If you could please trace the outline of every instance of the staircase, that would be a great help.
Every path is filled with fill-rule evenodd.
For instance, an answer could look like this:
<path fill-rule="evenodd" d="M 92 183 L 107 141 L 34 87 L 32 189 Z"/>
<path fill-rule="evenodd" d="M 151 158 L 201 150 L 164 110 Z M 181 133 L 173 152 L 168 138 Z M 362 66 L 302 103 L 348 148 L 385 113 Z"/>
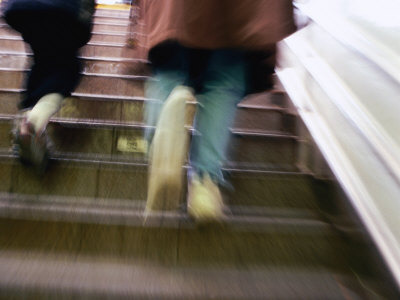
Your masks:
<path fill-rule="evenodd" d="M 19 35 L 2 23 L 0 29 L 0 299 L 399 299 L 397 287 L 380 254 L 329 167 L 278 78 L 274 90 L 246 98 L 239 104 L 224 172 L 232 187 L 223 190 L 223 197 L 228 206 L 226 223 L 199 228 L 187 217 L 184 201 L 179 211 L 153 213 L 145 219 L 143 213 L 147 189 L 146 145 L 143 139 L 143 106 L 145 102 L 142 83 L 149 78 L 142 74 L 126 74 L 121 54 L 128 18 L 128 11 L 103 9 L 96 12 L 93 37 L 81 54 L 85 67 L 78 87 L 49 125 L 49 133 L 54 143 L 51 166 L 47 173 L 41 177 L 19 163 L 11 149 L 10 130 L 17 111 L 16 104 L 21 96 L 22 77 L 28 68 L 31 55 Z M 187 127 L 189 136 L 197 103 L 189 103 L 187 107 Z"/>

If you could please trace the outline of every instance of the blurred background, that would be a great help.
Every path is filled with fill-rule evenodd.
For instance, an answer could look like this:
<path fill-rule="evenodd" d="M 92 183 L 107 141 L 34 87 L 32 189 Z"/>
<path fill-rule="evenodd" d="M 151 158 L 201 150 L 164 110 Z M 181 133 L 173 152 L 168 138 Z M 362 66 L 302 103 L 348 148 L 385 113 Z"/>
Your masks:
<path fill-rule="evenodd" d="M 178 209 L 145 214 L 148 173 L 148 145 L 145 139 L 144 106 L 148 100 L 144 94 L 145 81 L 152 80 L 147 59 L 142 56 L 143 44 L 130 42 L 143 32 L 144 23 L 139 20 L 132 27 L 133 8 L 130 1 L 98 0 L 90 41 L 80 50 L 79 59 L 83 65 L 79 84 L 57 114 L 52 117 L 47 130 L 53 145 L 48 172 L 40 176 L 31 168 L 20 163 L 14 149 L 10 133 L 19 114 L 17 105 L 25 91 L 23 81 L 33 61 L 32 51 L 19 34 L 0 17 L 0 299 L 400 299 L 400 237 L 398 215 L 400 208 L 400 139 L 398 134 L 400 105 L 400 45 L 399 2 L 394 0 L 302 0 L 292 2 L 298 30 L 276 45 L 276 63 L 272 73 L 272 86 L 269 90 L 247 96 L 238 104 L 223 172 L 228 184 L 221 189 L 226 217 L 221 224 L 199 226 L 189 218 L 186 209 L 186 187 Z M 199 104 L 193 101 L 186 104 L 185 128 L 189 139 L 194 133 L 192 123 Z M 186 173 L 190 165 L 186 161 L 183 168 Z"/>

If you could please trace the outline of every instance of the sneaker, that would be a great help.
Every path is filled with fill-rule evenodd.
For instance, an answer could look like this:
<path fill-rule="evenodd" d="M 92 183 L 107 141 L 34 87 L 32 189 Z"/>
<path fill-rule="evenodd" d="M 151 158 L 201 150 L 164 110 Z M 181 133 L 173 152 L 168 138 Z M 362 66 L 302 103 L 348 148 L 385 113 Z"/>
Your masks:
<path fill-rule="evenodd" d="M 45 171 L 47 167 L 48 163 L 48 154 L 46 133 L 44 129 L 40 134 L 36 133 L 32 124 L 27 121 L 26 117 L 23 117 L 21 120 L 17 121 L 15 132 L 15 143 L 17 147 L 17 153 L 22 163 L 27 164 L 33 165 L 40 174 Z"/>
<path fill-rule="evenodd" d="M 221 221 L 224 217 L 223 208 L 223 202 L 221 194 L 219 189 L 216 183 L 214 183 L 208 174 L 205 174 L 201 180 L 197 175 L 194 175 L 189 185 L 188 200 L 188 213 L 196 222 L 200 223 L 217 221 Z"/>
<path fill-rule="evenodd" d="M 191 90 L 182 86 L 178 86 L 173 90 L 163 106 L 154 136 L 149 155 L 150 162 L 148 190 L 146 207 L 146 211 L 169 210 L 174 210 L 178 209 L 182 199 L 183 189 L 183 166 L 187 152 L 188 138 L 188 134 L 185 128 L 185 107 L 186 101 L 195 100 Z"/>

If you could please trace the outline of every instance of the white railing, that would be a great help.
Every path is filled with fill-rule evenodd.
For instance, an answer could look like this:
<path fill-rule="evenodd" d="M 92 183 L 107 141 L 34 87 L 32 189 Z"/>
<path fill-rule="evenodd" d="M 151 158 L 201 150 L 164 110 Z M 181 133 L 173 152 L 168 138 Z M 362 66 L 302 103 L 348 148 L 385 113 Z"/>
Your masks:
<path fill-rule="evenodd" d="M 378 37 L 377 32 L 392 30 L 396 23 L 387 22 L 386 27 L 380 27 L 375 31 L 367 29 L 373 24 L 353 19 L 349 6 L 336 7 L 324 5 L 327 0 L 320 0 L 315 6 L 312 1 L 303 1 L 297 6 L 314 21 L 309 25 L 285 40 L 280 45 L 281 59 L 277 74 L 317 144 L 375 242 L 400 287 L 400 219 L 398 215 L 400 211 L 400 137 L 398 133 L 400 126 L 400 57 L 393 57 L 396 45 L 384 43 L 384 39 Z M 348 10 L 343 14 L 343 7 Z"/>

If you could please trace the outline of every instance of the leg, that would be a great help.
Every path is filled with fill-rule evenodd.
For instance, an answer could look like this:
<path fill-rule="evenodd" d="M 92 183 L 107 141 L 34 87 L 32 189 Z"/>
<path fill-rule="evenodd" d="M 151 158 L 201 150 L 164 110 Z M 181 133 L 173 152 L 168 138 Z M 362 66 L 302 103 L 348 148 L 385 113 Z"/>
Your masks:
<path fill-rule="evenodd" d="M 150 100 L 146 102 L 144 116 L 146 125 L 154 128 L 157 124 L 161 110 L 165 101 L 175 87 L 186 83 L 188 74 L 187 73 L 188 66 L 187 59 L 188 51 L 177 44 L 162 45 L 151 51 L 150 56 L 153 67 L 153 78 L 145 84 L 145 97 Z M 154 132 L 150 127 L 145 130 L 145 138 L 150 143 Z"/>
<path fill-rule="evenodd" d="M 230 134 L 229 129 L 233 122 L 236 110 L 236 106 L 243 97 L 245 92 L 245 69 L 243 56 L 240 52 L 232 50 L 218 50 L 211 56 L 205 78 L 204 86 L 201 94 L 196 96 L 200 105 L 197 110 L 195 125 L 196 132 L 192 141 L 190 157 L 193 170 L 201 176 L 204 173 L 208 173 L 217 182 L 222 183 L 223 179 L 221 171 L 221 166 L 225 159 L 225 155 Z"/>
<path fill-rule="evenodd" d="M 44 14 L 34 15 L 28 13 L 23 17 L 25 26 L 21 26 L 21 32 L 24 39 L 30 45 L 34 55 L 34 62 L 30 72 L 26 80 L 26 85 L 27 91 L 24 99 L 19 105 L 21 109 L 31 108 L 44 96 L 48 94 L 55 93 L 61 94 L 65 97 L 68 97 L 79 81 L 81 66 L 78 56 L 78 47 L 76 41 L 76 36 L 73 25 L 68 23 L 68 19 L 63 15 Z"/>
<path fill-rule="evenodd" d="M 41 18 L 33 20 L 31 15 L 26 16 L 25 22 L 28 20 L 34 21 L 26 23 L 28 26 L 21 27 L 21 32 L 24 38 L 30 45 L 34 54 L 34 64 L 28 77 L 26 85 L 27 89 L 26 97 L 20 104 L 20 108 L 33 110 L 28 111 L 21 121 L 17 126 L 16 135 L 16 142 L 18 146 L 21 160 L 32 164 L 41 172 L 45 170 L 48 156 L 47 139 L 45 132 L 46 127 L 49 120 L 61 107 L 62 100 L 70 94 L 77 84 L 79 79 L 80 63 L 77 56 L 78 48 L 74 42 L 75 38 L 73 34 L 61 17 L 46 14 Z"/>
<path fill-rule="evenodd" d="M 16 141 L 19 146 L 19 154 L 21 159 L 34 165 L 39 172 L 43 172 L 46 168 L 48 159 L 47 138 L 45 130 L 50 119 L 61 107 L 63 99 L 68 96 L 78 81 L 79 77 L 79 63 L 75 54 L 68 51 L 54 57 L 41 57 L 38 55 L 44 53 L 35 51 L 35 65 L 28 79 L 28 89 L 27 96 L 21 104 L 21 108 L 32 108 L 21 121 L 18 127 L 17 132 Z"/>
<path fill-rule="evenodd" d="M 51 117 L 60 109 L 64 96 L 58 93 L 51 93 L 43 96 L 33 108 L 32 110 L 27 113 L 27 121 L 32 124 L 34 129 L 36 133 L 41 134 L 45 129 Z"/>
<path fill-rule="evenodd" d="M 145 136 L 146 140 L 150 143 L 154 132 L 153 128 L 157 125 L 160 114 L 162 108 L 164 103 L 172 91 L 176 86 L 183 85 L 185 78 L 185 74 L 178 70 L 170 69 L 172 70 L 164 69 L 159 69 L 161 70 L 156 70 L 153 79 L 147 82 L 145 86 L 145 97 L 150 100 L 146 102 L 145 107 L 145 116 L 144 116 L 146 125 L 151 127 L 145 128 Z"/>
<path fill-rule="evenodd" d="M 190 179 L 188 202 L 188 212 L 196 221 L 201 222 L 220 220 L 223 216 L 223 206 L 222 197 L 217 185 L 223 183 L 221 168 L 222 164 L 225 159 L 225 154 L 230 134 L 229 129 L 234 119 L 237 104 L 245 94 L 245 79 L 244 60 L 240 52 L 231 50 L 218 50 L 212 54 L 204 77 L 203 90 L 197 97 L 199 104 L 197 111 L 195 122 L 196 133 L 193 137 L 190 156 L 193 173 Z"/>
<path fill-rule="evenodd" d="M 155 78 L 146 85 L 146 96 L 151 99 L 150 104 L 146 103 L 146 120 L 148 125 L 157 125 L 152 142 L 150 153 L 149 181 L 146 208 L 146 212 L 157 210 L 174 210 L 178 208 L 182 194 L 183 171 L 182 167 L 187 151 L 186 147 L 187 143 L 187 133 L 184 127 L 185 113 L 185 103 L 189 100 L 193 100 L 193 94 L 186 88 L 181 85 L 186 81 L 185 54 L 186 50 L 178 45 L 176 50 L 167 60 L 155 62 Z M 152 132 L 148 129 L 145 136 L 150 141 Z"/>

